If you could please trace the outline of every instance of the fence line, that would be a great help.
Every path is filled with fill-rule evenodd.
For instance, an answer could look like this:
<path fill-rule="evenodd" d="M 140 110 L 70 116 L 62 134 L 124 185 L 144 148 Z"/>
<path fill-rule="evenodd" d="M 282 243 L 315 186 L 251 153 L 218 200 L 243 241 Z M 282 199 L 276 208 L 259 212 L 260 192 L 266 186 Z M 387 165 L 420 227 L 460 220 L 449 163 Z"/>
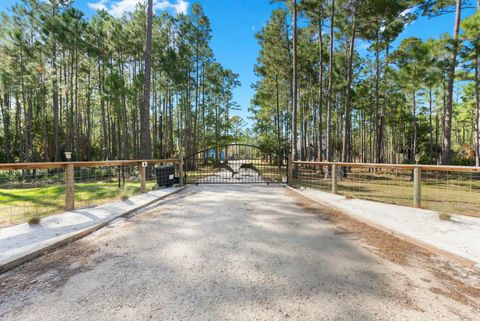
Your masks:
<path fill-rule="evenodd" d="M 145 162 L 149 164 L 157 164 L 161 163 L 172 164 L 177 164 L 182 161 L 179 159 L 154 159 L 152 160 L 124 160 L 102 161 L 86 161 L 64 162 L 44 162 L 22 163 L 0 163 L 0 171 L 11 170 L 36 169 L 41 169 L 64 168 L 69 165 L 73 165 L 75 167 L 85 167 L 108 166 L 116 166 L 141 164 Z"/>
<path fill-rule="evenodd" d="M 384 164 L 362 163 L 294 161 L 294 176 L 290 184 L 294 186 L 307 187 L 343 195 L 382 202 L 436 210 L 443 213 L 462 214 L 480 217 L 480 167 L 407 164 Z"/>
<path fill-rule="evenodd" d="M 179 183 L 183 185 L 183 159 L 125 160 L 101 161 L 57 162 L 22 163 L 6 163 L 0 164 L 0 226 L 18 223 L 29 220 L 34 217 L 40 217 L 57 213 L 63 210 L 72 210 L 76 208 L 76 203 L 81 206 L 90 206 L 105 202 L 112 199 L 128 197 L 137 193 L 144 193 L 155 184 L 156 172 L 150 169 L 156 164 L 173 164 L 179 177 Z"/>
<path fill-rule="evenodd" d="M 368 163 L 361 163 L 339 162 L 326 162 L 304 161 L 294 161 L 293 163 L 297 165 L 301 165 L 322 166 L 335 165 L 339 167 L 364 168 L 377 168 L 400 169 L 412 169 L 418 168 L 423 170 L 440 171 L 465 172 L 480 172 L 480 167 L 466 166 L 437 165 L 406 164 L 390 164 Z"/>

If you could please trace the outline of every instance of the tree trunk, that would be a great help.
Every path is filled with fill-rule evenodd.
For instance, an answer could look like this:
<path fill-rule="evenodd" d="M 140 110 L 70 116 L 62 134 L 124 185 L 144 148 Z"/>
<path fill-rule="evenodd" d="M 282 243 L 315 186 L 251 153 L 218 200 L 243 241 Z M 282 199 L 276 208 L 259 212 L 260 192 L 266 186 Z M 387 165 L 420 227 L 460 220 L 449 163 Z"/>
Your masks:
<path fill-rule="evenodd" d="M 3 140 L 4 156 L 4 161 L 8 163 L 11 161 L 10 158 L 11 151 L 10 144 L 10 100 L 6 89 L 5 89 L 4 93 L 3 102 L 0 96 L 0 109 L 2 113 L 3 126 L 4 134 Z"/>
<path fill-rule="evenodd" d="M 275 79 L 276 97 L 276 115 L 275 119 L 277 135 L 277 147 L 276 145 L 277 150 L 276 152 L 278 157 L 277 161 L 279 166 L 280 166 L 280 161 L 281 161 L 280 157 L 281 149 L 281 141 L 280 120 L 280 111 L 279 92 L 278 75 L 275 75 Z"/>
<path fill-rule="evenodd" d="M 331 129 L 331 114 L 332 110 L 333 90 L 333 68 L 334 68 L 333 64 L 334 44 L 334 27 L 335 5 L 335 0 L 332 0 L 331 17 L 330 35 L 329 60 L 329 72 L 328 89 L 327 112 L 327 117 L 326 122 L 327 120 L 326 129 L 327 133 L 326 144 L 326 155 L 327 161 L 331 161 L 332 159 Z"/>
<path fill-rule="evenodd" d="M 375 71 L 375 103 L 376 123 L 375 144 L 375 163 L 383 163 L 383 155 L 382 151 L 383 139 L 384 115 L 384 111 L 380 108 L 380 96 L 379 92 L 380 80 L 380 60 L 379 31 L 378 29 L 376 34 L 375 53 Z"/>
<path fill-rule="evenodd" d="M 105 105 L 105 101 L 103 97 L 104 81 L 104 76 L 103 63 L 102 65 L 99 58 L 98 62 L 99 85 L 100 107 L 101 116 L 102 132 L 103 138 L 102 136 L 103 154 L 103 160 L 107 160 L 109 155 L 108 153 L 109 149 L 109 144 L 107 127 L 106 114 Z"/>
<path fill-rule="evenodd" d="M 194 121 L 193 138 L 194 142 L 193 143 L 193 148 L 192 153 L 196 153 L 198 150 L 198 115 L 199 107 L 198 109 L 199 101 L 199 55 L 198 42 L 197 40 L 196 56 L 196 60 L 195 81 L 195 102 Z"/>
<path fill-rule="evenodd" d="M 93 139 L 91 137 L 92 127 L 92 123 L 91 102 L 91 98 L 92 92 L 91 87 L 92 89 L 91 82 L 91 74 L 89 69 L 88 74 L 88 86 L 87 101 L 87 105 L 86 126 L 86 135 L 88 142 L 87 140 L 86 160 L 92 160 L 92 143 Z"/>
<path fill-rule="evenodd" d="M 297 104 L 297 7 L 296 0 L 292 0 L 293 6 L 293 12 L 292 16 L 293 20 L 293 57 L 292 68 L 293 72 L 292 77 L 292 117 L 291 148 L 291 157 L 294 162 L 297 158 Z"/>
<path fill-rule="evenodd" d="M 356 26 L 356 8 L 354 3 L 352 18 L 352 31 L 349 50 L 348 59 L 348 63 L 346 79 L 345 107 L 344 114 L 343 134 L 342 141 L 342 151 L 341 158 L 342 162 L 348 162 L 350 159 L 350 142 L 351 120 L 351 112 L 350 108 L 351 100 L 351 87 L 353 72 L 353 61 L 355 40 Z"/>
<path fill-rule="evenodd" d="M 432 110 L 432 89 L 430 85 L 429 90 L 429 156 L 432 160 L 433 158 L 433 129 Z"/>
<path fill-rule="evenodd" d="M 146 39 L 146 43 L 144 57 L 145 67 L 143 86 L 143 102 L 142 107 L 140 110 L 140 157 L 143 159 L 151 159 L 151 153 L 150 122 L 150 107 L 151 73 L 152 49 L 152 35 L 153 13 L 153 0 L 148 0 L 147 16 Z"/>
<path fill-rule="evenodd" d="M 479 77 L 480 69 L 480 50 L 478 47 L 476 50 L 476 55 L 475 60 L 476 58 L 475 67 L 475 84 L 476 106 L 476 141 L 476 166 L 480 168 L 480 81 Z M 480 11 L 480 0 L 478 5 Z"/>
<path fill-rule="evenodd" d="M 320 18 L 318 23 L 319 33 L 319 71 L 318 75 L 319 81 L 319 85 L 318 92 L 319 90 L 318 112 L 318 153 L 317 157 L 318 161 L 323 161 L 323 44 L 322 25 L 322 21 Z"/>
<path fill-rule="evenodd" d="M 412 144 L 410 160 L 411 162 L 415 162 L 416 158 L 417 140 L 417 133 L 416 114 L 416 94 L 415 89 L 412 94 L 413 95 L 413 99 L 412 116 L 413 116 L 412 123 Z"/>
<path fill-rule="evenodd" d="M 456 0 L 456 11 L 454 28 L 453 37 L 453 43 L 452 50 L 450 54 L 450 60 L 448 68 L 447 97 L 444 113 L 445 120 L 443 133 L 442 146 L 442 164 L 446 165 L 450 164 L 451 160 L 451 134 L 452 124 L 453 102 L 453 95 L 455 72 L 456 62 L 458 47 L 458 37 L 460 25 L 462 2 L 461 0 Z"/>
<path fill-rule="evenodd" d="M 75 151 L 76 159 L 77 160 L 81 158 L 78 152 L 79 148 L 79 131 L 81 123 L 79 120 L 79 115 L 78 108 L 79 110 L 78 97 L 78 50 L 76 45 L 74 52 L 74 58 L 75 62 L 74 67 L 75 77 L 74 84 L 75 82 L 74 91 L 74 108 L 73 112 L 75 117 L 75 121 L 72 121 L 72 128 L 74 128 L 74 132 L 75 134 L 72 138 L 72 142 L 73 150 L 71 151 Z"/>
<path fill-rule="evenodd" d="M 73 107 L 74 101 L 74 63 L 75 65 L 73 50 L 71 50 L 70 55 L 71 55 L 70 64 L 70 68 L 69 91 L 70 95 L 66 95 L 68 100 L 68 96 L 70 96 L 70 100 L 69 107 L 67 115 L 68 115 L 68 125 L 67 146 L 67 151 L 73 152 L 74 145 L 73 147 L 74 127 L 74 123 L 73 119 L 74 115 L 74 105 Z"/>
<path fill-rule="evenodd" d="M 52 104 L 54 119 L 54 161 L 57 162 L 61 160 L 60 149 L 59 125 L 59 113 L 58 90 L 57 74 L 56 53 L 56 44 L 53 40 L 52 51 L 52 72 L 53 76 L 52 77 Z"/>

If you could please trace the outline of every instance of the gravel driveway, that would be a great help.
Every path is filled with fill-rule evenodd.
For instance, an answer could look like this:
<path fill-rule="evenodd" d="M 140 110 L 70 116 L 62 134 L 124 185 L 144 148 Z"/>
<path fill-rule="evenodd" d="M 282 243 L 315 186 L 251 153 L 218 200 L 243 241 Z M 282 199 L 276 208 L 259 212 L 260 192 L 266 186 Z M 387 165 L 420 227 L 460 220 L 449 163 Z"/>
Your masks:
<path fill-rule="evenodd" d="M 423 263 L 403 264 L 387 259 L 363 236 L 340 227 L 312 204 L 307 206 L 291 192 L 280 186 L 250 185 L 203 186 L 191 187 L 151 208 L 101 230 L 77 242 L 0 276 L 0 320 L 309 320 L 475 320 L 480 312 L 475 304 L 478 281 L 476 274 L 469 279 L 476 286 L 464 285 L 458 293 L 471 291 L 467 297 L 452 296 L 451 280 L 438 273 L 436 266 L 427 266 Z"/>

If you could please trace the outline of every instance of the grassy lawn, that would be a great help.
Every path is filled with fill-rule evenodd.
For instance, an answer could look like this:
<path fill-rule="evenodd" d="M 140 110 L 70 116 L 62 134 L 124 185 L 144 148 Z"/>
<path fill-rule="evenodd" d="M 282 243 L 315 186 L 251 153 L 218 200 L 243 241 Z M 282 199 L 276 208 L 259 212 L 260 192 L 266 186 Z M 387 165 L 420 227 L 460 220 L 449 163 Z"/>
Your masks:
<path fill-rule="evenodd" d="M 464 174 L 449 174 L 448 178 L 444 176 L 425 175 L 422 179 L 422 207 L 443 213 L 458 214 L 480 217 L 480 181 Z M 353 172 L 346 177 L 338 180 L 338 193 L 355 198 L 375 201 L 406 206 L 413 206 L 413 182 L 409 173 L 402 173 L 398 175 L 386 174 L 375 174 L 360 172 Z M 331 191 L 331 178 L 326 179 L 315 171 L 301 169 L 298 179 L 294 180 L 295 186 L 302 186 L 329 192 Z"/>
<path fill-rule="evenodd" d="M 16 224 L 28 221 L 32 217 L 43 217 L 64 211 L 64 206 L 65 198 L 63 185 L 52 185 L 39 187 L 6 189 L 0 188 L 0 227 Z M 140 183 L 136 182 L 126 182 L 124 187 L 119 188 L 117 182 L 95 182 L 91 183 L 75 183 L 75 205 L 77 209 L 86 206 L 97 205 L 119 199 L 123 196 L 131 196 L 140 193 Z M 156 183 L 150 180 L 147 184 L 147 190 L 151 190 Z"/>

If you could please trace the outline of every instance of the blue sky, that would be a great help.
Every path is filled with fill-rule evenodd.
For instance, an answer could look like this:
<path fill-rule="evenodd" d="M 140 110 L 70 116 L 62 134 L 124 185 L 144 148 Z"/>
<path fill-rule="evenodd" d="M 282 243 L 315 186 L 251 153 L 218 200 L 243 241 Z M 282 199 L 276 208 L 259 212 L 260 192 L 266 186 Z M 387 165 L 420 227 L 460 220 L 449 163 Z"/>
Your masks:
<path fill-rule="evenodd" d="M 275 6 L 271 4 L 269 0 L 199 0 L 211 22 L 213 36 L 211 45 L 218 61 L 235 72 L 240 74 L 241 87 L 236 89 L 234 93 L 234 98 L 240 105 L 242 110 L 237 113 L 246 119 L 248 115 L 248 108 L 254 92 L 249 86 L 256 80 L 253 69 L 259 49 L 255 39 L 254 35 L 268 19 L 271 11 Z M 415 36 L 425 40 L 431 37 L 437 38 L 444 32 L 452 33 L 454 17 L 452 13 L 443 16 L 432 18 L 422 18 L 409 25 L 393 45 L 397 45 L 403 38 Z M 119 13 L 123 10 L 127 10 L 140 0 L 76 0 L 74 5 L 85 13 L 87 17 L 93 15 L 96 11 L 91 7 L 98 7 L 103 6 L 115 13 Z M 166 10 L 172 13 L 186 10 L 193 1 L 187 0 L 154 0 L 158 10 Z M 0 0 L 0 11 L 5 10 L 20 0 Z M 469 16 L 473 10 L 465 10 L 463 16 Z M 362 43 L 359 42 L 358 48 L 362 50 Z"/>

